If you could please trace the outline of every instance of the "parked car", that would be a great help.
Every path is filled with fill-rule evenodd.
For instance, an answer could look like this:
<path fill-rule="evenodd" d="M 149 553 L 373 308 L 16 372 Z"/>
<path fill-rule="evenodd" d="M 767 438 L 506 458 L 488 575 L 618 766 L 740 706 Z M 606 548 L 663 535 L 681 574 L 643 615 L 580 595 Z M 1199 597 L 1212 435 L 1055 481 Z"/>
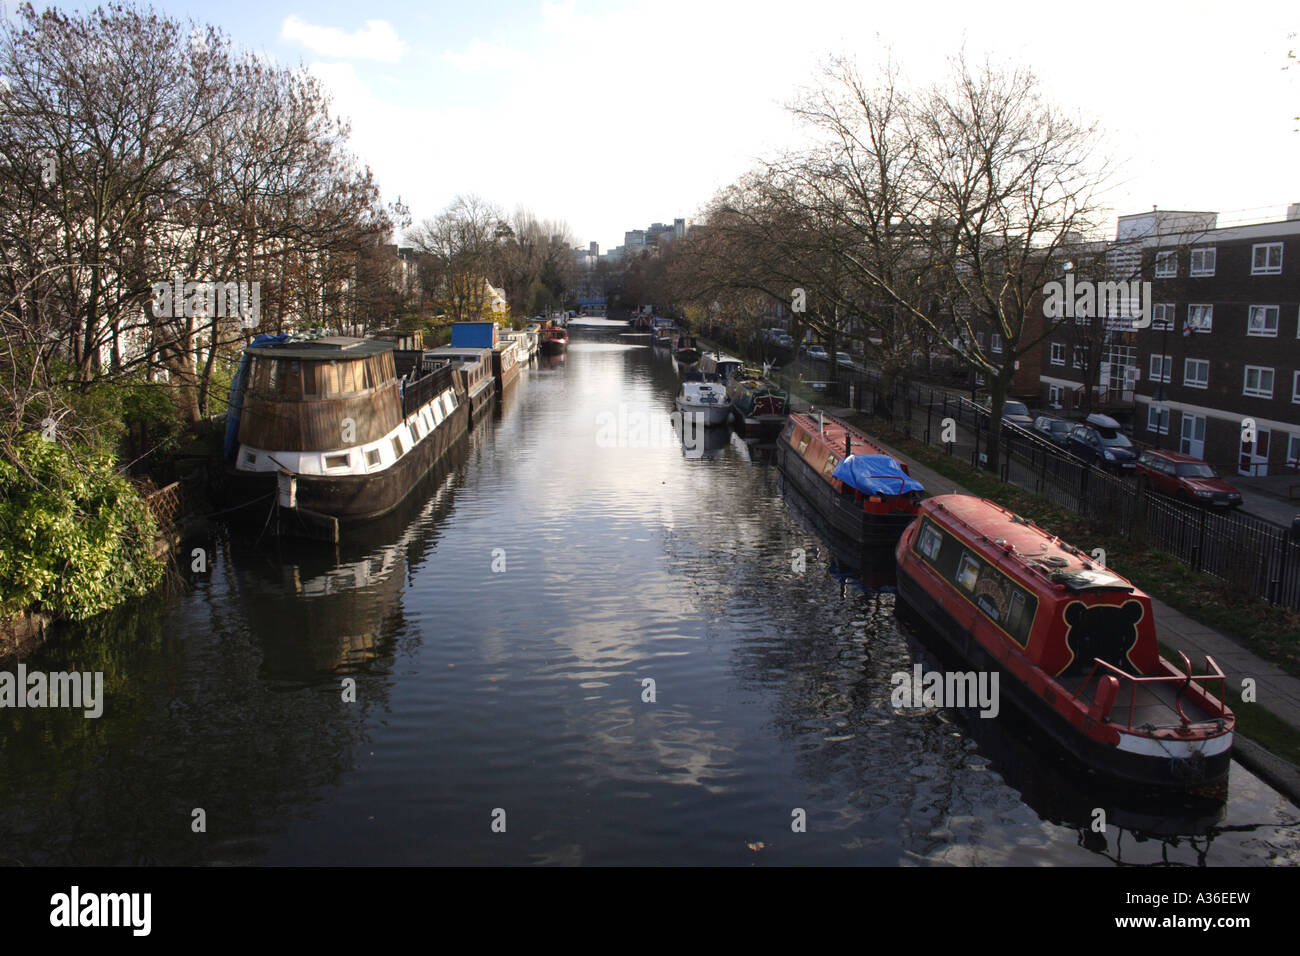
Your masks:
<path fill-rule="evenodd" d="M 1003 406 L 1002 421 L 1012 423 L 1021 427 L 1028 428 L 1032 427 L 1034 420 L 1024 402 L 1012 400 L 1005 400 Z M 991 402 L 985 402 L 984 407 L 985 411 L 991 411 Z"/>
<path fill-rule="evenodd" d="M 808 348 L 807 354 L 810 359 L 817 360 L 827 360 L 829 357 L 825 347 L 821 345 L 813 345 Z"/>
<path fill-rule="evenodd" d="M 1068 421 L 1050 416 L 1040 416 L 1034 420 L 1032 429 L 1044 439 L 1059 447 L 1064 448 L 1068 447 L 1068 437 L 1073 424 Z"/>
<path fill-rule="evenodd" d="M 1094 414 L 1088 416 L 1083 424 L 1076 425 L 1070 430 L 1067 448 L 1072 453 L 1089 464 L 1095 464 L 1107 470 L 1120 474 L 1132 473 L 1136 465 L 1137 455 L 1130 440 L 1122 432 L 1117 421 L 1105 415 Z"/>
<path fill-rule="evenodd" d="M 786 348 L 793 348 L 795 343 L 793 337 L 787 334 L 783 334 L 777 337 L 776 343 L 779 347 Z"/>
<path fill-rule="evenodd" d="M 1146 481 L 1152 489 L 1196 504 L 1227 508 L 1238 507 L 1243 503 L 1240 491 L 1219 476 L 1207 462 L 1179 452 L 1148 449 L 1139 456 L 1135 471 L 1140 481 Z"/>
<path fill-rule="evenodd" d="M 836 360 L 838 365 L 853 368 L 854 364 L 849 354 L 842 351 L 836 352 Z"/>

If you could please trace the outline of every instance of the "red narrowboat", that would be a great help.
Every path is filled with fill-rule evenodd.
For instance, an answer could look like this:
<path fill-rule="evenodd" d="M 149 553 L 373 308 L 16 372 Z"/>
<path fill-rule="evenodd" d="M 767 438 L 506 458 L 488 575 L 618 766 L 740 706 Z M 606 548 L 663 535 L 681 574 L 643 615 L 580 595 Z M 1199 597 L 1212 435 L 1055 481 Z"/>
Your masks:
<path fill-rule="evenodd" d="M 541 329 L 539 335 L 539 346 L 543 355 L 554 355 L 559 354 L 567 349 L 568 340 L 566 328 L 549 320 Z"/>
<path fill-rule="evenodd" d="M 791 414 L 776 444 L 777 463 L 790 484 L 801 493 L 831 530 L 862 550 L 890 549 L 915 517 L 924 487 L 908 474 L 907 467 L 874 444 L 866 435 L 829 415 Z"/>
<path fill-rule="evenodd" d="M 1001 687 L 1041 728 L 1089 767 L 1133 784 L 1188 790 L 1223 782 L 1228 775 L 1235 719 L 1225 702 L 1226 677 L 1207 655 L 1204 674 L 1193 674 L 1184 654 L 1181 670 L 1160 656 L 1150 597 L 1123 578 L 1031 522 L 987 500 L 965 495 L 944 495 L 923 501 L 917 521 L 904 532 L 896 548 L 898 595 L 969 662 L 1002 675 Z"/>

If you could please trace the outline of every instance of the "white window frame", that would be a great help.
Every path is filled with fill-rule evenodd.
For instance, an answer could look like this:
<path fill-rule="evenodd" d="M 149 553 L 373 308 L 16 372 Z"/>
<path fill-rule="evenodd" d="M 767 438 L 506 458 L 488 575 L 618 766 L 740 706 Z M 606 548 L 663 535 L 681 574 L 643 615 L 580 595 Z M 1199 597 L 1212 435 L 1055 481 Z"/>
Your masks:
<path fill-rule="evenodd" d="M 1170 415 L 1170 408 L 1166 405 L 1159 405 L 1153 402 L 1148 405 L 1147 431 L 1153 434 L 1165 435 L 1169 433 Z"/>
<path fill-rule="evenodd" d="M 1162 355 L 1154 353 L 1150 356 L 1149 367 L 1149 376 L 1151 381 L 1170 383 L 1172 371 L 1172 356 L 1168 354 Z M 1158 365 L 1160 370 L 1156 369 Z"/>
<path fill-rule="evenodd" d="M 1158 278 L 1177 277 L 1177 250 L 1164 250 L 1155 252 L 1154 267 L 1154 276 Z"/>
<path fill-rule="evenodd" d="M 1288 439 L 1287 460 L 1287 464 L 1294 467 L 1300 464 L 1300 433 L 1291 433 Z"/>
<path fill-rule="evenodd" d="M 990 350 L 992 353 L 999 354 L 1002 352 L 1002 342 L 1000 334 L 994 331 L 990 336 Z"/>
<path fill-rule="evenodd" d="M 1079 346 L 1074 346 L 1072 353 L 1072 362 L 1071 367 L 1077 369 L 1083 369 L 1084 348 Z"/>
<path fill-rule="evenodd" d="M 1184 374 L 1183 383 L 1184 387 L 1204 389 L 1208 388 L 1210 364 L 1208 360 L 1192 358 L 1185 358 L 1184 365 Z M 1205 375 L 1203 379 L 1193 380 L 1189 373 L 1193 365 L 1205 367 Z"/>
<path fill-rule="evenodd" d="M 1191 326 L 1194 332 L 1201 333 L 1208 333 L 1212 332 L 1213 322 L 1213 305 L 1204 303 L 1188 304 L 1186 323 Z M 1193 316 L 1197 314 L 1194 310 L 1204 310 L 1203 314 L 1207 320 L 1203 326 L 1199 324 L 1193 324 Z"/>
<path fill-rule="evenodd" d="M 1252 254 L 1251 275 L 1276 275 L 1282 273 L 1283 253 L 1283 242 L 1272 242 L 1270 243 L 1261 243 L 1252 245 Z M 1275 248 L 1277 252 L 1277 265 L 1273 266 L 1269 264 L 1270 254 Z M 1258 262 L 1258 258 L 1261 251 L 1265 252 L 1265 264 L 1261 267 Z"/>
<path fill-rule="evenodd" d="M 1189 270 L 1189 276 L 1196 277 L 1214 277 L 1217 257 L 1216 246 L 1194 248 L 1190 251 Z M 1198 269 L 1198 254 L 1200 259 L 1200 265 Z M 1208 257 L 1208 266 L 1205 264 Z"/>
<path fill-rule="evenodd" d="M 1247 365 L 1244 369 L 1242 394 L 1245 396 L 1272 399 L 1276 377 L 1274 368 L 1270 367 Z M 1259 373 L 1258 378 L 1259 384 L 1252 390 L 1248 384 L 1251 371 Z M 1263 389 L 1262 384 L 1264 377 L 1263 373 L 1267 373 L 1269 377 L 1269 383 L 1267 391 Z"/>
<path fill-rule="evenodd" d="M 1064 387 L 1059 385 L 1049 384 L 1049 393 L 1048 395 L 1049 407 L 1056 408 L 1064 408 Z"/>
<path fill-rule="evenodd" d="M 1065 346 L 1063 343 L 1055 342 L 1050 344 L 1050 364 L 1060 366 L 1065 366 Z"/>
<path fill-rule="evenodd" d="M 1280 322 L 1280 306 L 1274 305 L 1251 305 L 1248 310 L 1247 336 L 1277 338 Z M 1273 319 L 1271 330 L 1262 324 L 1257 332 L 1255 326 L 1255 319 L 1257 315 L 1267 316 L 1271 314 Z"/>
<path fill-rule="evenodd" d="M 1173 330 L 1176 317 L 1176 303 L 1154 303 L 1152 309 L 1152 320 L 1150 328 L 1154 330 Z M 1298 337 L 1300 337 L 1300 324 L 1298 324 Z"/>
<path fill-rule="evenodd" d="M 1300 405 L 1300 371 L 1293 372 L 1293 393 L 1292 402 Z"/>

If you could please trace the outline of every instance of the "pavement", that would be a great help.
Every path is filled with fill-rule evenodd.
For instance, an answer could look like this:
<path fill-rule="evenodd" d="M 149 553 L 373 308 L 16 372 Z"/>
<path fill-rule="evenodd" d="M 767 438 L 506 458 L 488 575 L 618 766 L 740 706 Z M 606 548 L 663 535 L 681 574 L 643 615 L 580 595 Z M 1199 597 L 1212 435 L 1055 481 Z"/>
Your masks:
<path fill-rule="evenodd" d="M 1152 605 L 1159 637 L 1165 645 L 1186 653 L 1194 668 L 1198 670 L 1207 654 L 1223 669 L 1230 687 L 1241 690 L 1245 678 L 1255 681 L 1256 703 L 1240 705 L 1261 707 L 1286 723 L 1300 736 L 1300 680 L 1261 658 L 1231 637 L 1199 623 L 1153 597 Z M 1238 732 L 1234 742 L 1235 756 L 1241 763 L 1300 807 L 1300 767 L 1271 753 Z M 873 440 L 888 452 L 908 464 L 909 470 L 931 494 L 970 493 L 965 487 L 900 453 L 872 435 Z M 861 418 L 851 409 L 825 408 L 827 413 L 852 422 L 861 422 Z M 808 402 L 792 397 L 792 404 L 798 412 L 808 410 Z"/>
<path fill-rule="evenodd" d="M 1259 477 L 1237 476 L 1224 475 L 1225 479 L 1238 488 L 1244 497 L 1241 511 L 1282 525 L 1289 528 L 1296 517 L 1300 515 L 1300 498 L 1290 498 L 1290 488 L 1295 487 L 1300 494 L 1300 474 L 1282 474 Z"/>

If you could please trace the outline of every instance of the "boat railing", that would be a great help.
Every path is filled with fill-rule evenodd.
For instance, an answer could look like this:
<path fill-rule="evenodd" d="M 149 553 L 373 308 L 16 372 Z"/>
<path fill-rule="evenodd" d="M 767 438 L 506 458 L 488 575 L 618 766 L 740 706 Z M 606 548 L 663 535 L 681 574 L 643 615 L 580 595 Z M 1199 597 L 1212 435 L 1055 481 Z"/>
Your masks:
<path fill-rule="evenodd" d="M 453 377 L 453 366 L 449 364 L 440 367 L 412 381 L 405 382 L 402 393 L 402 402 L 403 418 L 408 417 L 447 388 L 452 387 Z"/>
<path fill-rule="evenodd" d="M 1092 682 L 1094 675 L 1098 676 L 1097 688 L 1091 703 L 1092 716 L 1099 720 L 1110 720 L 1117 699 L 1121 682 L 1127 682 L 1129 688 L 1128 719 L 1126 729 L 1132 730 L 1138 690 L 1147 685 L 1158 684 L 1180 684 L 1175 700 L 1175 709 L 1184 727 L 1194 722 L 1183 710 L 1184 698 L 1193 681 L 1219 685 L 1217 702 L 1221 714 L 1226 708 L 1226 675 L 1210 655 L 1205 655 L 1206 674 L 1194 675 L 1186 654 L 1179 652 L 1183 670 L 1181 674 L 1159 675 L 1133 675 L 1097 657 L 1087 676 L 1071 697 L 1076 700 Z"/>

